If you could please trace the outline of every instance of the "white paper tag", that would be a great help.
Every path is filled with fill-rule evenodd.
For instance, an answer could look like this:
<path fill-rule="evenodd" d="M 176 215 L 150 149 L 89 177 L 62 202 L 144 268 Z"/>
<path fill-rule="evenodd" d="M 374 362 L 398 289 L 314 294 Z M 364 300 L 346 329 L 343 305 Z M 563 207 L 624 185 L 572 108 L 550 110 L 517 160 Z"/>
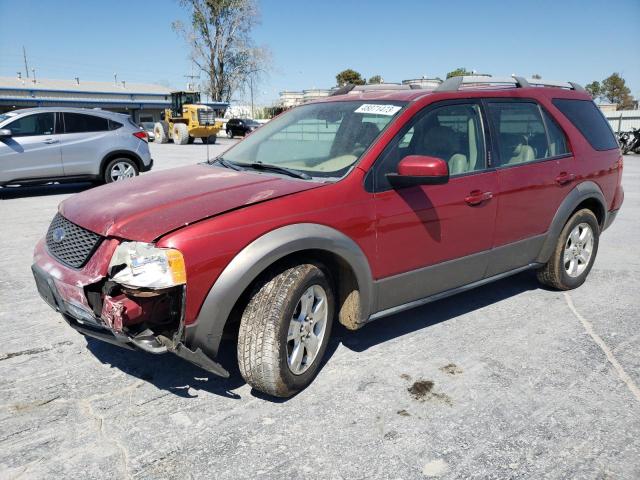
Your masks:
<path fill-rule="evenodd" d="M 354 113 L 373 114 L 391 116 L 398 112 L 402 107 L 400 106 L 388 104 L 364 104 L 354 111 L 356 112 Z"/>

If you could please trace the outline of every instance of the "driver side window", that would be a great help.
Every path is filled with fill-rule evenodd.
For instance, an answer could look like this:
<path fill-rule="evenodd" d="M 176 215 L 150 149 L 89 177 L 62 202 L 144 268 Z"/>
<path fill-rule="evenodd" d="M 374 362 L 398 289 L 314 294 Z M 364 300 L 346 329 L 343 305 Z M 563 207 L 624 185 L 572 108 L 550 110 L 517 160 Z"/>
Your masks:
<path fill-rule="evenodd" d="M 376 191 L 383 191 L 391 188 L 385 175 L 396 172 L 398 163 L 407 155 L 422 155 L 440 158 L 446 161 L 449 167 L 450 176 L 462 175 L 485 169 L 485 145 L 479 104 L 471 104 L 456 104 L 437 107 L 428 107 L 413 118 L 388 145 L 378 162 L 375 173 Z"/>
<path fill-rule="evenodd" d="M 54 128 L 54 113 L 51 112 L 28 115 L 17 119 L 6 126 L 6 128 L 10 129 L 13 137 L 33 136 L 42 135 L 49 135 L 53 134 Z"/>

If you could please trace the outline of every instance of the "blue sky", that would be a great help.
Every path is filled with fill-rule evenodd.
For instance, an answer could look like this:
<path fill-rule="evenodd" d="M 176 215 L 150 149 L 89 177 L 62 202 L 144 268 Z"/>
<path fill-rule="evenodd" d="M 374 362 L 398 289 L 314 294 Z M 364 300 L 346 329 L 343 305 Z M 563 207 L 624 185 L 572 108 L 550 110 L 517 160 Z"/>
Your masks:
<path fill-rule="evenodd" d="M 273 69 L 256 90 L 259 103 L 271 103 L 280 90 L 329 87 L 335 83 L 335 74 L 345 68 L 354 68 L 367 77 L 378 73 L 388 82 L 427 75 L 443 77 L 448 71 L 460 66 L 495 75 L 518 74 L 528 76 L 537 72 L 547 79 L 576 81 L 583 84 L 604 78 L 614 71 L 621 73 L 636 97 L 640 97 L 640 0 L 605 0 L 516 2 L 487 0 L 425 1 L 324 1 L 260 0 L 262 18 L 253 35 L 257 43 L 270 47 L 273 59 Z M 125 81 L 159 83 L 175 87 L 184 87 L 191 69 L 186 45 L 171 29 L 171 21 L 178 19 L 188 20 L 184 10 L 176 0 L 154 1 L 0 0 L 0 76 L 13 76 L 23 68 L 22 45 L 26 47 L 30 66 L 42 77 L 111 81 L 115 72 Z"/>

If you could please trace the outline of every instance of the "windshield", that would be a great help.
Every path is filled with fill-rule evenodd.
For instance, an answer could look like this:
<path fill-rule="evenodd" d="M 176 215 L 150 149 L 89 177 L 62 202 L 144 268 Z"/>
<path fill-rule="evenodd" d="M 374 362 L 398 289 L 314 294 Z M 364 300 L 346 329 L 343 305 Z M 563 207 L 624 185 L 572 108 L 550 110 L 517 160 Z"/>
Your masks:
<path fill-rule="evenodd" d="M 9 113 L 7 114 L 0 114 L 0 123 L 1 123 L 11 118 L 17 114 L 13 113 Z"/>
<path fill-rule="evenodd" d="M 313 177 L 340 178 L 346 175 L 366 150 L 404 106 L 405 102 L 340 101 L 309 104 L 292 109 L 264 125 L 224 154 L 225 160 L 241 165 L 250 165 L 256 163 L 270 164 L 297 170 Z"/>

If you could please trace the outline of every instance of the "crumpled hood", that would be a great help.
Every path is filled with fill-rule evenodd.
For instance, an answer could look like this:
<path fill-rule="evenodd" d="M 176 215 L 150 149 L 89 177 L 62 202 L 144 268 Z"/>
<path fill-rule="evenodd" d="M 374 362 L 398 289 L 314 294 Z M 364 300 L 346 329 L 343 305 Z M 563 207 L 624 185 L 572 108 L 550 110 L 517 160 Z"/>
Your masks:
<path fill-rule="evenodd" d="M 145 174 L 130 180 L 113 183 L 77 194 L 60 204 L 60 213 L 70 221 L 103 236 L 113 236 L 131 240 L 150 242 L 165 234 L 182 226 L 241 207 L 321 186 L 321 183 L 252 172 L 241 172 L 205 165 L 195 165 Z"/>

